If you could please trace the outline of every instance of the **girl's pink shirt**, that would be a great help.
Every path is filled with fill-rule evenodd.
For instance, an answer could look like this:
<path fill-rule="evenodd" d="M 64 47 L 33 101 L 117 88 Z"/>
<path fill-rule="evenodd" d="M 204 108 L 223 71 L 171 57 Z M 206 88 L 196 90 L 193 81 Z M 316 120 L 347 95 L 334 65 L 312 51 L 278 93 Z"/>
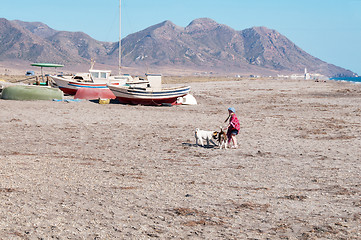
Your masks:
<path fill-rule="evenodd" d="M 238 119 L 235 113 L 231 115 L 230 122 L 230 126 L 232 126 L 232 128 L 238 130 L 239 132 L 240 128 L 240 124 Z"/>

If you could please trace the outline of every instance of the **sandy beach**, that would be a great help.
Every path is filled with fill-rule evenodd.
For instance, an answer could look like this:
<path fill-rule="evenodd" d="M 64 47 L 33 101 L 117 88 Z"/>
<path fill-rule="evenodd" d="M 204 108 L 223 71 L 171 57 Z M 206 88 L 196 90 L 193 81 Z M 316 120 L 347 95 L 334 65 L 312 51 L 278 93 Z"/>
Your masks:
<path fill-rule="evenodd" d="M 361 239 L 361 122 L 361 85 L 331 81 L 323 82 L 278 79 L 260 80 L 243 79 L 235 81 L 190 82 L 191 92 L 199 104 L 194 106 L 152 107 L 115 104 L 99 104 L 87 101 L 76 103 L 41 101 L 28 102 L 0 100 L 0 239 L 230 239 Z M 194 136 L 194 129 L 217 130 L 224 124 L 229 106 L 234 107 L 241 124 L 238 149 L 221 150 L 215 147 L 196 147 Z"/>

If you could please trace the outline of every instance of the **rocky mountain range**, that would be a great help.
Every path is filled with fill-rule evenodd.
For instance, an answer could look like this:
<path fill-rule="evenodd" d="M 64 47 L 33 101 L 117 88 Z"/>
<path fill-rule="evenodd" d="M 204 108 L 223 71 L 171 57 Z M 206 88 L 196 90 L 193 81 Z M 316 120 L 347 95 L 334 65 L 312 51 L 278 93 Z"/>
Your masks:
<path fill-rule="evenodd" d="M 255 27 L 239 31 L 233 29 L 227 26 L 206 18 L 193 20 L 186 28 L 178 26 L 169 21 L 166 21 L 129 35 L 122 40 L 122 62 L 124 66 L 139 68 L 153 68 L 186 69 L 193 71 L 204 71 L 222 74 L 260 74 L 275 75 L 279 73 L 302 73 L 306 67 L 310 72 L 323 74 L 329 76 L 351 76 L 353 72 L 325 62 L 307 53 L 297 46 L 287 38 L 275 30 L 264 27 Z M 92 57 L 99 63 L 114 65 L 118 65 L 118 43 L 104 42 L 98 41 L 81 32 L 57 31 L 42 23 L 35 22 L 9 21 L 0 17 L 0 61 L 9 61 L 19 59 L 31 62 L 49 62 L 70 65 L 89 63 Z"/>

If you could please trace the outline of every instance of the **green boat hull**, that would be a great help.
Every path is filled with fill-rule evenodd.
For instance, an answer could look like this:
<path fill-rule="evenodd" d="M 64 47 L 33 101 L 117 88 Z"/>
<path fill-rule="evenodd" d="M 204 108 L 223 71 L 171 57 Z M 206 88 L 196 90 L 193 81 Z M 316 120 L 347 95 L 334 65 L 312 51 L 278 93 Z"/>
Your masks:
<path fill-rule="evenodd" d="M 63 99 L 64 96 L 62 91 L 59 89 L 46 87 L 26 85 L 22 86 L 23 85 L 19 85 L 15 86 L 9 86 L 3 89 L 1 96 L 2 99 L 11 100 L 22 100 L 26 101 L 39 100 L 44 100 Z"/>

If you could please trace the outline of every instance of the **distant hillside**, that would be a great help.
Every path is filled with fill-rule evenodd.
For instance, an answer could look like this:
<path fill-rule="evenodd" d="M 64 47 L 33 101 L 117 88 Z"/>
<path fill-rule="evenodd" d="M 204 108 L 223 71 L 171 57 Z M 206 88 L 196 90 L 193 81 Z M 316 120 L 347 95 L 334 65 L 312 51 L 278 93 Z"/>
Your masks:
<path fill-rule="evenodd" d="M 182 66 L 200 69 L 220 71 L 225 70 L 231 72 L 254 72 L 263 73 L 286 72 L 297 72 L 302 73 L 306 67 L 309 71 L 321 73 L 329 76 L 340 75 L 352 75 L 352 72 L 336 66 L 327 63 L 310 55 L 298 47 L 287 38 L 276 31 L 262 27 L 255 27 L 241 31 L 237 31 L 225 25 L 219 24 L 210 19 L 196 19 L 184 28 L 175 25 L 169 21 L 164 22 L 128 36 L 122 40 L 124 47 L 123 54 L 125 63 L 130 66 L 143 64 L 161 66 Z"/>
<path fill-rule="evenodd" d="M 276 31 L 263 27 L 255 27 L 239 31 L 206 18 L 193 20 L 187 27 L 178 27 L 170 21 L 166 21 L 125 37 L 122 41 L 122 61 L 125 66 L 136 67 L 189 69 L 193 71 L 211 71 L 222 74 L 236 73 L 241 74 L 255 74 L 302 73 L 306 67 L 310 72 L 320 73 L 329 76 L 349 76 L 354 74 L 350 71 L 327 63 L 310 55 L 298 47 L 288 39 Z M 99 63 L 111 65 L 117 65 L 118 51 L 118 43 L 100 42 L 81 32 L 73 32 L 57 31 L 42 23 L 33 23 L 0 19 L 0 60 L 22 59 L 31 62 L 51 62 L 71 65 L 89 62 L 92 57 Z"/>
<path fill-rule="evenodd" d="M 27 60 L 33 62 L 54 62 L 64 64 L 87 63 L 91 57 L 99 59 L 106 58 L 110 48 L 114 48 L 115 43 L 108 43 L 97 41 L 84 33 L 80 32 L 71 32 L 57 31 L 50 28 L 46 25 L 41 23 L 31 23 L 19 21 L 9 21 L 5 19 L 0 19 L 0 59 L 18 59 Z"/>

